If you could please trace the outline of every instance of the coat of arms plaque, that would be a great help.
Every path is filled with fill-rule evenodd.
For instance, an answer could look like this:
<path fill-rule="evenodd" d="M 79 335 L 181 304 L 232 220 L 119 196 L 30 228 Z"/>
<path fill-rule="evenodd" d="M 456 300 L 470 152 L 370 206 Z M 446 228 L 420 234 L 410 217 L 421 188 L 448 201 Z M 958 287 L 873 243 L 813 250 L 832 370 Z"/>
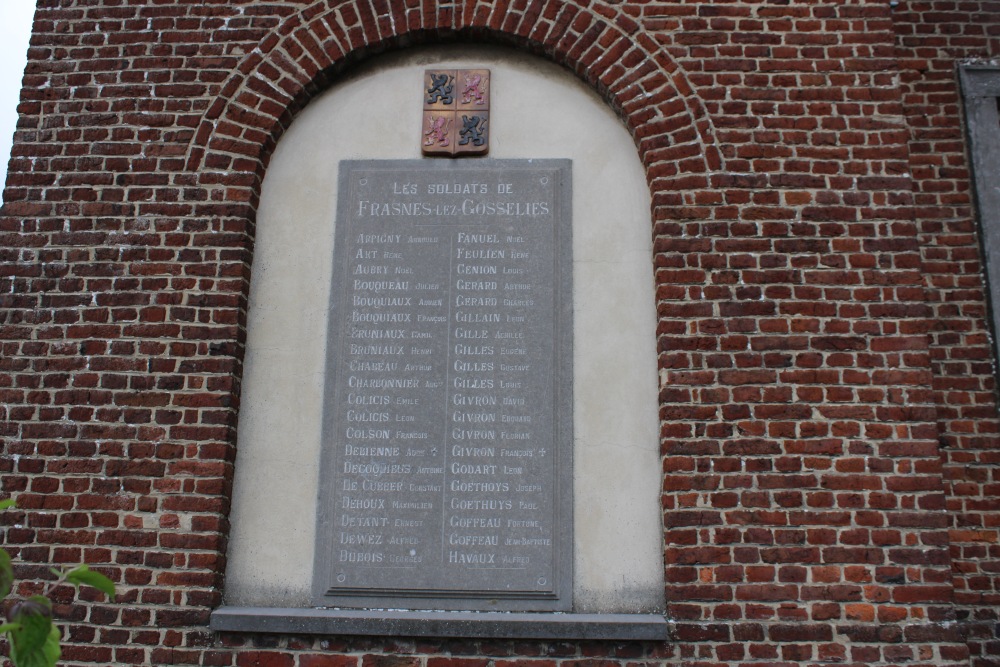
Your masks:
<path fill-rule="evenodd" d="M 490 70 L 486 69 L 470 69 L 466 70 L 428 70 L 424 72 L 423 103 L 423 123 L 421 135 L 421 147 L 423 155 L 457 157 L 467 155 L 485 155 L 489 149 Z"/>

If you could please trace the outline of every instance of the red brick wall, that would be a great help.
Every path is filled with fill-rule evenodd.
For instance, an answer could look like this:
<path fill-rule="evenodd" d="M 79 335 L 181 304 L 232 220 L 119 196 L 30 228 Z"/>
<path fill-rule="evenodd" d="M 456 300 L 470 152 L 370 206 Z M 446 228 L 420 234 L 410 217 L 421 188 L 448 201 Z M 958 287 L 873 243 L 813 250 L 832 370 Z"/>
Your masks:
<path fill-rule="evenodd" d="M 0 437 L 0 491 L 21 498 L 3 537 L 28 579 L 46 576 L 45 563 L 85 560 L 120 582 L 121 603 L 68 606 L 68 662 L 131 664 L 445 666 L 807 663 L 957 665 L 997 662 L 997 417 L 954 74 L 956 58 L 997 55 L 997 2 L 902 2 L 893 12 L 882 0 L 477 2 L 158 0 L 40 0 L 0 229 Z M 205 624 L 221 597 L 255 204 L 270 150 L 296 112 L 352 62 L 389 47 L 458 38 L 524 47 L 567 66 L 597 88 L 633 133 L 653 194 L 659 334 L 667 596 L 676 639 L 668 643 L 452 641 L 212 634 Z"/>
<path fill-rule="evenodd" d="M 965 627 L 974 665 L 1000 664 L 1000 638 L 996 637 L 1000 614 L 1000 501 L 997 497 L 1000 460 L 993 351 L 986 316 L 976 224 L 973 214 L 956 70 L 958 60 L 1000 56 L 1000 2 L 926 2 L 902 2 L 893 15 L 904 109 L 909 127 L 909 162 L 913 180 L 914 214 L 919 230 L 925 289 L 932 313 L 929 331 L 941 454 L 945 468 L 957 617 Z"/>

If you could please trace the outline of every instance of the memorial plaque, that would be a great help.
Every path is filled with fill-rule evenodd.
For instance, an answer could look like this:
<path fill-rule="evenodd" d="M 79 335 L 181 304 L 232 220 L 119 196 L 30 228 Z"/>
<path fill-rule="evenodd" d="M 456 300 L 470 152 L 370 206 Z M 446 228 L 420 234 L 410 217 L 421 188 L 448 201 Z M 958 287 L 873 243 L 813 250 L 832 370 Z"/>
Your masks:
<path fill-rule="evenodd" d="M 571 166 L 569 160 L 498 160 L 469 162 L 405 161 L 344 161 L 341 166 L 327 358 L 328 362 L 314 588 L 316 604 L 323 606 L 434 609 L 567 610 L 572 605 L 572 343 Z"/>

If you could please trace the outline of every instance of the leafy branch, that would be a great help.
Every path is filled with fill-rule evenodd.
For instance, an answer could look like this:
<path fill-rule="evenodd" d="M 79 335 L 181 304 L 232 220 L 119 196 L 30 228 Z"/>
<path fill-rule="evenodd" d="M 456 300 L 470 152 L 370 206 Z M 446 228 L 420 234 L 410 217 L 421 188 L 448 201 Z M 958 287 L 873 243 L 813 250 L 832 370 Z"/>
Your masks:
<path fill-rule="evenodd" d="M 91 587 L 106 594 L 113 602 L 115 597 L 115 586 L 107 577 L 90 569 L 85 563 L 68 570 L 51 569 L 57 580 L 47 585 L 43 595 L 34 595 L 18 601 L 11 605 L 7 615 L 8 622 L 0 624 L 0 634 L 6 635 L 10 649 L 10 659 L 16 667 L 54 667 L 61 654 L 61 633 L 52 620 L 52 603 L 49 596 L 55 588 L 65 583 L 71 584 L 78 589 L 82 585 Z M 13 588 L 14 576 L 11 558 L 5 550 L 0 547 L 0 600 L 6 600 Z M 0 511 L 15 507 L 15 499 L 0 500 Z"/>

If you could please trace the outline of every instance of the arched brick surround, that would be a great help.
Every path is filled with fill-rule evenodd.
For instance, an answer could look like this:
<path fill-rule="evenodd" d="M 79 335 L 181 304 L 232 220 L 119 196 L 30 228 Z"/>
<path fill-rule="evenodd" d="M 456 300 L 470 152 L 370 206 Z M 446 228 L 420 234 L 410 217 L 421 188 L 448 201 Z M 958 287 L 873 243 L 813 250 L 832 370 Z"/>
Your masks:
<path fill-rule="evenodd" d="M 322 0 L 288 17 L 242 61 L 200 123 L 189 150 L 186 169 L 201 172 L 201 182 L 212 185 L 221 173 L 228 175 L 227 185 L 237 185 L 232 173 L 255 174 L 254 187 L 259 183 L 268 153 L 297 110 L 331 82 L 331 73 L 372 54 L 414 43 L 455 39 L 503 43 L 537 52 L 569 68 L 599 90 L 634 135 L 654 188 L 670 190 L 675 180 L 721 168 L 721 160 L 704 107 L 680 69 L 663 48 L 622 12 L 601 11 L 572 3 L 548 2 L 519 13 L 489 2 L 469 3 L 452 8 L 414 7 L 385 2 L 377 19 L 371 3 L 360 0 L 344 3 Z M 700 182 L 686 181 L 686 186 L 708 185 L 703 176 Z"/>

